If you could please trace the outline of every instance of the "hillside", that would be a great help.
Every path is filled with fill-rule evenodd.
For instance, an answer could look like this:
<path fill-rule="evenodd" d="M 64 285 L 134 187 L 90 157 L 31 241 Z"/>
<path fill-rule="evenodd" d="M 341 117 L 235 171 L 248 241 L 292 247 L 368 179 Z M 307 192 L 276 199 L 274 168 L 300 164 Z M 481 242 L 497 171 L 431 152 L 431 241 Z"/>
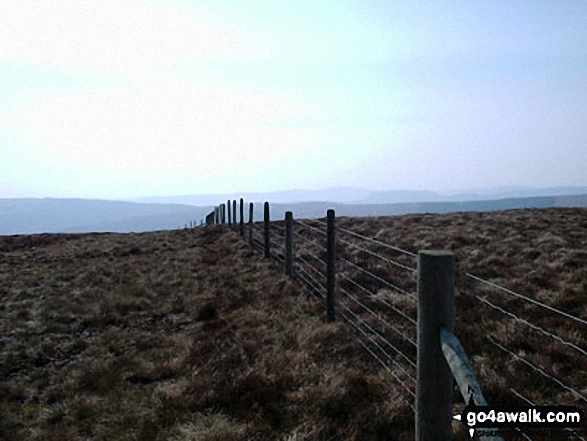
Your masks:
<path fill-rule="evenodd" d="M 413 439 L 413 414 L 394 378 L 371 358 L 344 323 L 324 324 L 324 307 L 301 285 L 284 277 L 280 265 L 264 258 L 225 225 L 199 229 L 132 234 L 85 234 L 14 236 L 0 238 L 0 439 L 30 439 L 261 440 L 368 440 Z M 457 255 L 457 336 L 461 339 L 490 403 L 511 403 L 511 386 L 541 404 L 578 404 L 574 397 L 541 384 L 514 361 L 493 352 L 483 341 L 480 331 L 505 339 L 512 349 L 556 370 L 558 376 L 587 395 L 585 370 L 575 369 L 584 361 L 483 309 L 464 293 L 484 291 L 462 275 L 469 271 L 519 291 L 579 317 L 587 317 L 584 295 L 587 290 L 587 209 L 536 209 L 478 213 L 426 214 L 371 218 L 339 218 L 338 225 L 416 253 L 419 249 L 450 249 Z M 514 300 L 507 300 L 507 308 L 534 320 L 582 346 L 587 337 L 586 330 L 536 311 Z M 412 290 L 413 278 L 398 280 L 395 273 L 375 264 L 373 268 L 394 279 L 404 288 Z M 381 290 L 380 295 L 410 310 L 407 299 Z M 342 251 L 343 255 L 369 265 L 369 260 L 354 251 Z M 532 439 L 567 439 L 559 434 L 539 434 Z M 455 425 L 458 439 L 467 439 L 460 425 Z"/>
<path fill-rule="evenodd" d="M 108 200 L 82 199 L 27 198 L 23 199 L 0 199 L 0 235 L 46 233 L 103 232 L 132 232 L 174 229 L 181 227 L 193 220 L 197 222 L 210 211 L 211 207 L 194 207 L 176 204 L 154 204 L 136 203 Z"/>
<path fill-rule="evenodd" d="M 198 225 L 214 207 L 228 200 L 220 197 L 208 196 L 191 200 L 187 197 L 178 201 L 188 204 L 195 200 L 203 202 L 201 206 L 165 203 L 142 203 L 105 200 L 73 199 L 0 199 L 0 235 L 50 233 L 126 232 L 141 232 L 177 229 L 194 222 Z M 334 208 L 339 216 L 390 216 L 414 213 L 439 213 L 481 211 L 492 211 L 529 208 L 572 207 L 587 208 L 587 194 L 572 193 L 576 189 L 568 188 L 569 194 L 532 197 L 507 198 L 483 199 L 481 195 L 468 195 L 473 199 L 465 200 L 443 200 L 429 192 L 420 192 L 421 199 L 428 196 L 432 199 L 416 202 L 408 202 L 416 198 L 411 192 L 395 192 L 392 197 L 366 198 L 361 202 L 351 203 L 342 197 L 342 189 L 324 194 L 335 199 L 308 199 L 304 201 L 280 203 L 270 197 L 265 199 L 257 195 L 245 199 L 246 206 L 245 217 L 248 221 L 248 203 L 255 200 L 254 221 L 263 221 L 262 202 L 270 201 L 271 220 L 283 219 L 286 211 L 292 211 L 296 218 L 322 218 L 327 209 Z M 321 192 L 304 192 L 297 196 L 317 197 Z M 347 188 L 349 198 L 358 192 Z M 284 198 L 290 193 L 278 193 L 274 196 Z M 399 203 L 389 203 L 390 200 L 407 201 Z"/>

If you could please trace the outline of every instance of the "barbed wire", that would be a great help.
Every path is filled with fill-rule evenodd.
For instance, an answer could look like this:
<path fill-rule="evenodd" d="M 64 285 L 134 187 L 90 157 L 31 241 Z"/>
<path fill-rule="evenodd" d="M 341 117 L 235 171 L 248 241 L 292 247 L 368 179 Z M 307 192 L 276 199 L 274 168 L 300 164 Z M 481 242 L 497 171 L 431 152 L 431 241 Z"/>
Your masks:
<path fill-rule="evenodd" d="M 465 294 L 506 315 L 510 317 L 551 338 L 566 346 L 569 346 L 583 355 L 587 356 L 587 352 L 583 349 L 572 343 L 565 340 L 561 337 L 546 330 L 541 327 L 530 322 L 518 316 L 511 312 L 507 311 L 499 306 L 494 304 L 488 300 L 481 297 L 475 294 L 461 291 Z"/>
<path fill-rule="evenodd" d="M 397 308 L 393 305 L 387 302 L 383 299 L 377 296 L 377 294 L 369 290 L 356 282 L 341 272 L 340 276 L 347 280 L 356 286 L 368 295 L 373 296 L 377 300 L 403 317 L 411 323 L 417 326 L 417 321 L 410 317 L 406 314 Z"/>
<path fill-rule="evenodd" d="M 587 403 L 587 398 L 577 391 L 571 387 L 566 385 L 561 381 L 547 373 L 543 368 L 535 365 L 524 358 L 516 354 L 507 348 L 493 340 L 492 338 L 487 335 L 483 336 L 491 343 L 495 346 L 519 360 L 528 366 L 533 370 L 539 373 L 546 378 L 554 382 L 562 388 L 570 392 L 578 398 Z"/>
<path fill-rule="evenodd" d="M 362 251 L 380 259 L 390 264 L 395 266 L 409 271 L 415 273 L 418 271 L 413 268 L 407 266 L 379 254 L 358 245 L 348 241 L 338 238 L 339 242 L 344 244 L 358 249 Z"/>
<path fill-rule="evenodd" d="M 340 302 L 340 305 L 352 315 L 356 318 L 355 319 L 366 327 L 373 333 L 377 335 L 382 341 L 404 359 L 412 368 L 416 369 L 416 363 L 409 358 L 386 338 L 381 332 L 374 328 L 368 323 L 363 320 L 344 304 Z M 411 375 L 404 371 L 407 375 L 411 377 Z M 403 366 L 399 368 L 403 370 Z M 412 378 L 414 382 L 416 380 Z"/>
<path fill-rule="evenodd" d="M 497 289 L 501 291 L 514 296 L 541 307 L 577 322 L 587 326 L 587 320 L 574 316 L 551 306 L 545 304 L 536 300 L 521 294 L 515 292 L 506 288 L 481 278 L 470 273 L 465 273 L 465 275 L 473 279 Z"/>
<path fill-rule="evenodd" d="M 327 232 L 321 230 L 317 228 L 300 221 L 294 219 L 294 223 L 296 223 L 303 226 L 304 227 L 319 233 L 323 235 L 327 235 Z"/>
<path fill-rule="evenodd" d="M 388 322 L 388 321 L 382 318 L 380 314 L 379 314 L 374 311 L 343 288 L 341 288 L 341 292 L 348 296 L 351 300 L 357 304 L 372 315 L 387 327 L 400 336 L 414 347 L 417 349 L 417 344 L 406 335 Z"/>
<path fill-rule="evenodd" d="M 339 260 L 346 263 L 356 269 L 368 275 L 384 284 L 393 290 L 394 290 L 403 294 L 411 297 L 416 298 L 414 294 L 407 291 L 395 285 L 376 275 L 370 271 L 365 269 L 351 261 L 339 255 Z"/>

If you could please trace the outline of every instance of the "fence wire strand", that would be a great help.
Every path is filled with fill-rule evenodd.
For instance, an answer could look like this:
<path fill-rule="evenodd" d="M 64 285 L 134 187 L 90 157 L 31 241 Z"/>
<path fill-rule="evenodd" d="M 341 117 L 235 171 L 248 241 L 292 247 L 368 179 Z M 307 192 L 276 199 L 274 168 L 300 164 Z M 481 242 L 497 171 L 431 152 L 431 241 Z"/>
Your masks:
<path fill-rule="evenodd" d="M 388 364 L 384 361 L 358 338 L 357 337 L 357 341 L 363 345 L 368 351 L 384 368 L 388 372 L 395 378 L 409 395 L 415 400 L 415 394 L 395 372 L 390 368 Z M 375 343 L 369 335 L 367 334 L 359 327 L 348 317 L 344 314 L 340 315 L 352 326 L 368 338 L 373 343 Z M 408 404 L 412 405 L 409 401 Z"/>
<path fill-rule="evenodd" d="M 408 363 L 412 368 L 416 369 L 416 363 L 408 357 L 394 345 L 390 342 L 387 339 L 381 332 L 374 328 L 362 319 L 349 308 L 342 303 L 340 305 L 352 315 L 359 322 L 377 336 L 389 347 Z M 401 370 L 415 382 L 416 381 L 401 365 L 397 365 Z"/>
<path fill-rule="evenodd" d="M 546 378 L 554 382 L 562 388 L 570 392 L 578 398 L 583 401 L 587 403 L 587 398 L 577 391 L 571 387 L 565 384 L 556 378 L 547 373 L 543 368 L 539 367 L 500 344 L 495 341 L 487 335 L 484 337 L 492 344 L 498 348 L 524 363 L 533 370 L 539 373 Z"/>
<path fill-rule="evenodd" d="M 391 265 L 404 269 L 413 273 L 417 273 L 417 270 L 413 268 L 381 255 L 358 245 L 343 239 L 338 239 L 340 244 L 341 243 L 351 247 L 358 249 L 372 256 L 380 259 Z"/>
<path fill-rule="evenodd" d="M 477 281 L 492 287 L 506 293 L 546 309 L 550 311 L 565 317 L 583 325 L 587 325 L 587 320 L 574 316 L 551 306 L 545 304 L 536 300 L 521 294 L 515 292 L 506 288 L 491 282 L 469 273 L 464 273 L 469 277 Z"/>
<path fill-rule="evenodd" d="M 300 221 L 294 219 L 294 223 L 296 223 L 303 226 L 304 227 L 309 229 L 326 236 L 328 232 L 324 231 Z"/>
<path fill-rule="evenodd" d="M 414 347 L 417 349 L 417 344 L 411 339 L 392 325 L 387 321 L 381 317 L 381 315 L 375 312 L 354 296 L 344 289 L 341 289 L 342 294 L 343 293 L 353 301 L 381 322 L 387 327 L 400 336 Z"/>
<path fill-rule="evenodd" d="M 353 280 L 345 274 L 341 272 L 340 275 L 343 278 L 347 280 L 367 294 L 373 297 L 378 301 L 382 303 L 390 309 L 391 309 L 395 312 L 403 317 L 411 323 L 417 326 L 417 321 L 412 318 L 400 310 L 390 303 L 379 297 L 377 297 L 377 294 L 369 290 Z"/>
<path fill-rule="evenodd" d="M 322 293 L 322 291 L 326 292 L 325 288 L 318 284 L 306 270 L 302 267 L 298 265 L 297 269 L 294 273 L 295 277 L 303 280 L 305 284 L 309 287 L 316 293 L 319 298 L 325 299 L 325 294 Z M 306 274 L 307 277 L 303 277 L 302 273 Z"/>
<path fill-rule="evenodd" d="M 376 239 L 370 238 L 361 234 L 339 227 L 338 226 L 336 230 L 344 233 L 361 239 L 381 246 L 404 254 L 416 258 L 418 255 L 403 249 L 387 244 Z"/>
<path fill-rule="evenodd" d="M 467 292 L 463 293 L 502 313 L 524 324 L 548 337 L 553 339 L 566 346 L 569 346 L 583 355 L 587 356 L 587 351 L 570 342 L 567 341 L 555 334 L 551 333 L 543 328 L 528 321 L 516 315 L 511 312 L 507 311 L 499 306 L 494 304 L 488 300 L 481 297 L 475 294 Z"/>
<path fill-rule="evenodd" d="M 512 393 L 525 402 L 529 405 L 534 407 L 538 405 L 530 399 L 526 397 L 522 394 L 515 390 L 514 388 L 510 387 L 509 389 Z M 579 434 L 574 430 L 570 428 L 564 428 L 564 430 L 572 434 L 575 438 L 583 441 L 587 441 L 584 437 Z"/>
<path fill-rule="evenodd" d="M 351 261 L 343 257 L 339 256 L 339 260 L 366 274 L 386 285 L 388 287 L 396 291 L 413 298 L 416 299 L 415 295 L 395 285 L 376 275 L 370 271 L 365 269 Z"/>
<path fill-rule="evenodd" d="M 324 245 L 321 245 L 315 242 L 314 242 L 307 238 L 294 231 L 293 234 L 295 236 L 299 238 L 308 244 L 312 245 L 322 250 L 324 249 Z"/>

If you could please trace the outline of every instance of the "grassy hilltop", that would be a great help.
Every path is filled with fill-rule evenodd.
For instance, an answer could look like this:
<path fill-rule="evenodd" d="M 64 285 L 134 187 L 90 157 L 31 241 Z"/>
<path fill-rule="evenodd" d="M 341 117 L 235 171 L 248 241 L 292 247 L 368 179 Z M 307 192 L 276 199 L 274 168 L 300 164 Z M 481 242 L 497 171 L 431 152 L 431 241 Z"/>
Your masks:
<path fill-rule="evenodd" d="M 282 275 L 281 266 L 264 258 L 224 225 L 200 229 L 131 234 L 110 233 L 66 235 L 0 236 L 0 439 L 15 440 L 139 439 L 144 440 L 366 440 L 413 439 L 413 414 L 394 378 L 372 359 L 345 324 L 326 325 L 323 305 L 308 296 L 306 288 Z M 463 292 L 472 291 L 498 302 L 498 298 L 462 276 L 467 270 L 575 315 L 587 318 L 587 209 L 537 209 L 484 213 L 426 214 L 373 218 L 340 218 L 339 225 L 415 252 L 420 249 L 448 249 L 456 252 L 458 275 L 456 336 L 462 341 L 490 403 L 511 404 L 511 386 L 540 404 L 580 404 L 572 396 L 539 382 L 518 363 L 484 345 L 479 333 L 486 331 L 536 363 L 554 369 L 559 378 L 587 395 L 587 373 L 578 368 L 585 360 L 479 306 Z M 587 331 L 515 300 L 502 299 L 499 304 L 583 347 Z M 457 439 L 467 439 L 461 427 L 456 424 Z"/>

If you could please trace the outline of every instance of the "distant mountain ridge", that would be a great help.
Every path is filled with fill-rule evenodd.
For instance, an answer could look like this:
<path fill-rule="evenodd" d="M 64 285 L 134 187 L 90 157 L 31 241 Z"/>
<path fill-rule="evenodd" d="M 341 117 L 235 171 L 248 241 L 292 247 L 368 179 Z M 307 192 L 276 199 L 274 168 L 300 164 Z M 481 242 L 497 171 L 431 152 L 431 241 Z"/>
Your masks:
<path fill-rule="evenodd" d="M 270 201 L 276 203 L 288 203 L 311 202 L 317 201 L 352 204 L 379 204 L 429 202 L 460 202 L 476 200 L 491 200 L 511 198 L 581 195 L 587 194 L 587 187 L 574 186 L 574 187 L 530 188 L 517 187 L 490 189 L 462 192 L 441 192 L 426 190 L 371 190 L 355 187 L 340 187 L 317 190 L 293 190 L 261 193 L 257 192 L 229 193 L 206 195 L 193 195 L 154 197 L 148 197 L 133 199 L 132 202 L 151 203 L 169 203 L 199 206 L 208 205 L 215 206 L 229 199 L 231 200 L 243 198 L 249 201 L 257 202 Z"/>
<path fill-rule="evenodd" d="M 226 201 L 223 196 L 204 206 L 173 204 L 142 203 L 118 201 L 82 199 L 0 199 L 0 235 L 29 234 L 48 232 L 52 233 L 117 232 L 140 232 L 180 228 L 192 221 L 198 223 L 216 206 Z M 367 203 L 353 204 L 348 202 L 326 201 L 296 202 L 281 203 L 269 198 L 251 199 L 255 202 L 254 221 L 261 221 L 263 217 L 261 203 L 269 199 L 271 220 L 283 219 L 286 211 L 292 211 L 295 218 L 324 218 L 328 209 L 335 209 L 337 216 L 362 217 L 399 215 L 410 213 L 443 213 L 465 211 L 488 211 L 531 208 L 570 207 L 587 208 L 587 188 L 584 194 L 457 201 L 436 201 L 389 203 Z M 360 200 L 371 200 L 376 197 L 371 194 Z M 300 196 L 300 194 L 289 192 L 289 196 Z M 248 206 L 245 215 L 248 221 Z M 252 200 L 245 197 L 247 204 Z M 354 196 L 349 192 L 348 197 Z"/>

